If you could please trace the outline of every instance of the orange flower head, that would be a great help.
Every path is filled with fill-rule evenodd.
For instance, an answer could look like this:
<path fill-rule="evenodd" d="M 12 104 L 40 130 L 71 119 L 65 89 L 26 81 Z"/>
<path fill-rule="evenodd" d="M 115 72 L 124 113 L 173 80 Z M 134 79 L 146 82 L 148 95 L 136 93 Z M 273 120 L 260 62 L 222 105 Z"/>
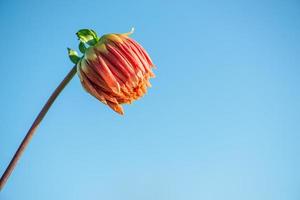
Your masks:
<path fill-rule="evenodd" d="M 99 38 L 93 30 L 83 29 L 76 33 L 80 41 L 79 48 L 83 55 L 80 59 L 75 51 L 69 49 L 69 54 L 70 58 L 77 66 L 77 73 L 80 79 L 82 85 L 85 90 L 103 103 L 108 105 L 113 110 L 120 114 L 124 114 L 121 104 L 129 104 L 143 96 L 147 92 L 147 88 L 151 86 L 149 79 L 155 76 L 152 70 L 154 66 L 149 56 L 143 47 L 130 37 L 128 36 L 133 33 L 133 28 L 129 33 L 117 34 L 107 34 Z"/>

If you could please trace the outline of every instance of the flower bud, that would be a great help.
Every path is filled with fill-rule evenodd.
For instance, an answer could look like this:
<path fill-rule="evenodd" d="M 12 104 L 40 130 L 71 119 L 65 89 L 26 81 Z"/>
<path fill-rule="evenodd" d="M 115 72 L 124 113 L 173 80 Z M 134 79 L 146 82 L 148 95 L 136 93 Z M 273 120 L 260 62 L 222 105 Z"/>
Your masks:
<path fill-rule="evenodd" d="M 121 104 L 129 104 L 143 96 L 147 92 L 147 88 L 151 86 L 149 79 L 155 76 L 152 70 L 154 66 L 148 54 L 143 47 L 130 37 L 129 36 L 132 32 L 121 34 L 108 34 L 104 35 L 99 39 L 93 30 L 83 29 L 76 33 L 80 41 L 79 48 L 83 55 L 81 58 L 76 58 L 77 53 L 72 50 L 69 50 L 69 55 L 71 59 L 77 66 L 77 73 L 80 79 L 82 85 L 86 91 L 108 106 L 119 114 L 124 114 Z"/>

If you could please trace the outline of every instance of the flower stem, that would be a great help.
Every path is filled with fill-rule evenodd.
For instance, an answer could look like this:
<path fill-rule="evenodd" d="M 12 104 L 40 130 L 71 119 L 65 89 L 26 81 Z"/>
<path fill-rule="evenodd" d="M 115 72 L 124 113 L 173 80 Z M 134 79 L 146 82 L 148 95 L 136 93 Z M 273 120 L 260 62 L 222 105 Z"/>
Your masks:
<path fill-rule="evenodd" d="M 49 98 L 31 126 L 22 142 L 13 157 L 5 171 L 0 180 L 0 191 L 4 186 L 15 167 L 22 154 L 29 143 L 37 128 L 50 108 L 53 103 L 57 97 L 74 76 L 75 75 L 77 70 L 75 65 L 58 86 Z"/>

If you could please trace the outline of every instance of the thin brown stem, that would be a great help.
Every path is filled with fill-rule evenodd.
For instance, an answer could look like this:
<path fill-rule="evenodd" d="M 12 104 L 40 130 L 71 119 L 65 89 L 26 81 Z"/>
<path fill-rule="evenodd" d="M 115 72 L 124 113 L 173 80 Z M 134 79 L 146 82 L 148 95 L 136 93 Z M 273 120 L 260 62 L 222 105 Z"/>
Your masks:
<path fill-rule="evenodd" d="M 0 191 L 4 186 L 15 167 L 17 163 L 31 139 L 35 132 L 35 131 L 41 122 L 51 106 L 57 97 L 74 76 L 76 73 L 76 66 L 74 66 L 55 90 L 49 98 L 31 126 L 22 142 L 13 157 L 5 171 L 0 180 Z"/>

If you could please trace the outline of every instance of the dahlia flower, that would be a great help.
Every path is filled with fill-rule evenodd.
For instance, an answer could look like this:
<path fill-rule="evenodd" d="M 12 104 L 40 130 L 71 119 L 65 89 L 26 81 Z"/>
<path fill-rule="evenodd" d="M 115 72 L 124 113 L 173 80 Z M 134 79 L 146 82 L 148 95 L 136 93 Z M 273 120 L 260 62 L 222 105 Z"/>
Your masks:
<path fill-rule="evenodd" d="M 143 47 L 130 37 L 128 36 L 133 33 L 133 28 L 130 32 L 121 34 L 106 34 L 99 38 L 93 30 L 83 29 L 76 33 L 80 41 L 79 49 L 84 54 L 80 59 L 74 51 L 69 49 L 69 53 L 71 60 L 77 65 L 77 73 L 80 79 L 82 85 L 86 91 L 103 103 L 108 105 L 113 110 L 120 114 L 124 114 L 121 104 L 129 104 L 143 96 L 147 92 L 147 88 L 151 86 L 149 79 L 155 76 L 152 70 L 154 66 L 148 54 Z M 90 46 L 87 49 L 86 45 Z"/>

